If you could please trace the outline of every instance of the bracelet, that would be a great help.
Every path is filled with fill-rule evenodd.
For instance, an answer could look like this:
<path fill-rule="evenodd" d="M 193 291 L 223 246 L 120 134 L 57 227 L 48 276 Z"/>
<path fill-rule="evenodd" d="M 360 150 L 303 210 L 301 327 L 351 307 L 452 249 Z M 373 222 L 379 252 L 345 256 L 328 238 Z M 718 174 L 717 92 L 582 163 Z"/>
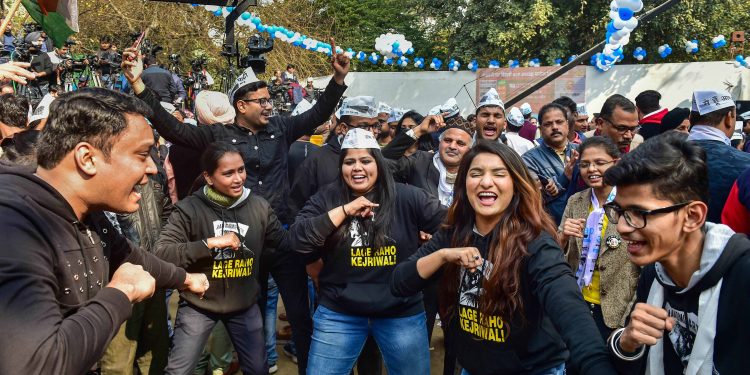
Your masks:
<path fill-rule="evenodd" d="M 641 346 L 637 353 L 633 356 L 629 356 L 625 354 L 620 350 L 619 345 L 619 340 L 623 333 L 626 328 L 620 328 L 613 333 L 610 337 L 609 341 L 609 345 L 614 355 L 620 359 L 626 361 L 635 361 L 641 358 L 645 352 L 646 347 L 645 345 Z"/>
<path fill-rule="evenodd" d="M 203 243 L 206 247 L 207 248 L 209 248 L 208 244 L 206 239 L 203 239 L 202 241 Z"/>
<path fill-rule="evenodd" d="M 343 213 L 344 211 L 345 217 L 348 217 L 349 216 L 345 209 L 345 207 L 344 206 L 346 205 L 343 205 L 341 206 Z"/>
<path fill-rule="evenodd" d="M 416 141 L 418 138 L 415 133 L 414 130 L 415 129 L 410 129 L 405 133 L 409 136 Z"/>

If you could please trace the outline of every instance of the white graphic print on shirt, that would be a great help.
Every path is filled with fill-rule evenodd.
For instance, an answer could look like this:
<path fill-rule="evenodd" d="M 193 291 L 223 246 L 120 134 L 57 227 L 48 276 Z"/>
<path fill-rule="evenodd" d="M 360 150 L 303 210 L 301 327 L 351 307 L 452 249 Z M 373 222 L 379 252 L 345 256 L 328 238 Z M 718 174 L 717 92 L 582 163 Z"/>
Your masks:
<path fill-rule="evenodd" d="M 675 324 L 673 329 L 669 333 L 669 338 L 676 353 L 682 362 L 683 366 L 687 366 L 690 356 L 698 327 L 698 318 L 697 314 L 689 312 L 687 313 L 683 311 L 675 309 L 667 302 L 665 307 L 669 316 L 675 318 Z"/>

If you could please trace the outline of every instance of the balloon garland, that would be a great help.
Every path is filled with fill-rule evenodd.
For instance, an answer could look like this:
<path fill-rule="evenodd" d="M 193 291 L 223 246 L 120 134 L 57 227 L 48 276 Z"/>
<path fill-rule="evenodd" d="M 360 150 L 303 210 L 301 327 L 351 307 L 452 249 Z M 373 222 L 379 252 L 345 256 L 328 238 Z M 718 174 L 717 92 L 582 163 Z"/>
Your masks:
<path fill-rule="evenodd" d="M 607 26 L 606 43 L 603 51 L 592 56 L 590 63 L 601 71 L 607 71 L 616 63 L 623 59 L 623 47 L 629 43 L 630 34 L 639 24 L 634 15 L 643 9 L 643 2 L 639 0 L 612 0 L 609 14 L 610 20 Z M 337 53 L 342 53 L 363 63 L 368 62 L 374 65 L 379 64 L 401 68 L 406 68 L 411 64 L 414 68 L 440 70 L 444 62 L 434 56 L 427 65 L 423 57 L 406 58 L 414 53 L 413 44 L 401 34 L 389 33 L 381 34 L 375 41 L 375 52 L 354 51 L 350 47 L 345 50 L 336 46 Z M 263 24 L 260 18 L 248 12 L 243 12 L 237 20 L 237 24 L 259 32 L 268 33 L 269 37 L 283 41 L 297 47 L 332 56 L 332 45 L 280 26 Z M 191 4 L 195 7 L 202 7 L 216 16 L 226 17 L 235 9 L 231 7 Z M 699 40 L 693 39 L 684 43 L 686 53 L 696 55 L 699 51 Z M 727 42 L 724 35 L 718 35 L 711 40 L 712 48 L 717 49 L 726 46 Z M 672 52 L 672 48 L 668 43 L 658 47 L 657 52 L 662 59 L 666 59 Z M 647 55 L 647 51 L 641 47 L 636 47 L 631 56 L 638 61 L 643 61 Z M 734 66 L 750 68 L 750 60 L 738 55 L 735 59 Z M 451 58 L 447 64 L 448 71 L 458 71 L 462 67 L 461 62 Z M 539 67 L 543 65 L 539 58 L 532 58 L 523 65 L 530 67 Z M 465 66 L 473 73 L 481 67 L 475 58 Z M 502 66 L 498 60 L 492 58 L 486 67 L 496 70 Z M 519 60 L 512 59 L 507 62 L 507 67 L 514 68 L 521 66 Z M 555 58 L 553 66 L 561 66 L 564 58 Z M 578 55 L 571 55 L 566 60 L 570 62 L 576 59 Z"/>

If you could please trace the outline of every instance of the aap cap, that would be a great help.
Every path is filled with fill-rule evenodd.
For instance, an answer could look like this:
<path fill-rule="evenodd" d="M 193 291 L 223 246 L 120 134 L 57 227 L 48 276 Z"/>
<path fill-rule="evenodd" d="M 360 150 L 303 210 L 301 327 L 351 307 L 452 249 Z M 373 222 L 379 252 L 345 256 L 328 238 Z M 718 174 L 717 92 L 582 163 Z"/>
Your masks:
<path fill-rule="evenodd" d="M 346 134 L 342 143 L 341 149 L 381 149 L 373 134 L 369 131 L 362 129 L 354 128 L 349 130 Z"/>
<path fill-rule="evenodd" d="M 400 108 L 393 108 L 391 112 L 388 120 L 387 120 L 389 123 L 396 122 L 400 121 L 403 116 L 407 111 L 407 110 Z"/>
<path fill-rule="evenodd" d="M 378 107 L 378 114 L 383 113 L 388 113 L 390 116 L 390 114 L 392 111 L 392 107 L 391 107 L 387 104 L 384 102 L 379 102 Z"/>
<path fill-rule="evenodd" d="M 521 112 L 524 116 L 529 115 L 532 113 L 532 109 L 530 104 L 526 102 L 520 106 L 520 108 Z"/>
<path fill-rule="evenodd" d="M 728 92 L 721 90 L 716 91 L 708 90 L 703 91 L 694 91 L 692 102 L 692 111 L 697 112 L 702 116 L 709 113 L 722 109 L 735 106 L 735 104 L 731 96 Z"/>
<path fill-rule="evenodd" d="M 433 107 L 428 111 L 428 115 L 439 115 L 441 112 L 441 106 L 439 105 L 434 107 Z"/>
<path fill-rule="evenodd" d="M 307 111 L 313 107 L 313 104 L 304 99 L 302 99 L 297 105 L 293 111 L 292 111 L 291 115 L 294 116 L 301 114 Z"/>
<path fill-rule="evenodd" d="M 512 125 L 516 127 L 522 127 L 524 123 L 525 120 L 521 111 L 516 107 L 512 107 L 508 113 L 507 118 L 508 122 Z"/>
<path fill-rule="evenodd" d="M 235 93 L 240 89 L 247 85 L 260 81 L 255 74 L 252 68 L 248 67 L 236 80 L 234 84 L 227 94 L 230 99 L 234 104 L 237 98 L 234 97 Z"/>
<path fill-rule="evenodd" d="M 479 104 L 478 109 L 487 106 L 498 106 L 505 110 L 504 104 L 500 97 L 498 93 L 495 88 L 490 88 L 481 98 Z"/>
<path fill-rule="evenodd" d="M 586 107 L 585 103 L 581 103 L 577 104 L 577 113 L 582 116 L 588 116 L 589 114 Z"/>
<path fill-rule="evenodd" d="M 449 98 L 444 104 L 440 106 L 440 109 L 441 113 L 446 113 L 445 117 L 448 118 L 453 117 L 459 114 L 460 110 L 460 109 L 455 98 Z"/>
<path fill-rule="evenodd" d="M 378 113 L 375 98 L 371 96 L 356 96 L 344 100 L 340 110 L 340 116 L 356 116 L 366 118 L 376 118 Z"/>
<path fill-rule="evenodd" d="M 55 97 L 48 93 L 42 99 L 33 112 L 29 116 L 29 123 L 39 120 L 47 118 L 49 115 L 49 108 L 51 104 L 55 99 Z"/>
<path fill-rule="evenodd" d="M 743 119 L 741 120 L 746 121 L 750 120 L 750 111 L 748 111 L 743 113 L 739 115 L 738 114 L 738 118 Z"/>

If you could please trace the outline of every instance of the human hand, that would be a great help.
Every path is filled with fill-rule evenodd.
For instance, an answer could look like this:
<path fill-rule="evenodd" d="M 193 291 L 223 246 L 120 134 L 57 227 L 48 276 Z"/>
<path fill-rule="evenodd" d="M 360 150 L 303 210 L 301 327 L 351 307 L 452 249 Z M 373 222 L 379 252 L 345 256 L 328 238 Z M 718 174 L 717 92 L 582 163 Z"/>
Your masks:
<path fill-rule="evenodd" d="M 370 217 L 375 215 L 373 209 L 379 207 L 379 204 L 373 203 L 363 196 L 361 196 L 356 199 L 342 206 L 345 214 L 349 217 L 360 217 L 365 218 Z"/>
<path fill-rule="evenodd" d="M 141 53 L 130 46 L 123 51 L 121 67 L 124 75 L 133 88 L 136 94 L 140 94 L 146 88 L 141 79 L 144 68 L 143 67 L 143 57 Z"/>
<path fill-rule="evenodd" d="M 206 241 L 208 249 L 220 248 L 218 249 L 230 248 L 235 251 L 239 249 L 240 245 L 240 240 L 234 232 L 228 232 L 221 236 L 217 237 L 210 238 Z"/>
<path fill-rule="evenodd" d="M 36 75 L 27 69 L 30 67 L 30 63 L 22 62 L 8 62 L 0 65 L 0 81 L 7 79 L 14 81 L 21 84 L 27 84 L 27 80 L 34 80 Z"/>
<path fill-rule="evenodd" d="M 189 291 L 197 295 L 202 299 L 204 294 L 209 287 L 209 282 L 206 275 L 202 273 L 187 273 L 185 282 L 184 289 Z"/>
<path fill-rule="evenodd" d="M 115 272 L 110 282 L 107 286 L 122 291 L 132 303 L 139 302 L 149 298 L 154 294 L 155 288 L 155 279 L 139 265 L 126 262 L 121 265 Z"/>
<path fill-rule="evenodd" d="M 671 331 L 675 323 L 674 318 L 670 317 L 665 309 L 642 303 L 637 303 L 630 316 L 630 322 L 623 332 L 619 340 L 619 346 L 624 350 L 631 353 L 637 351 L 641 346 L 645 345 L 654 346 L 664 335 L 664 331 Z"/>
<path fill-rule="evenodd" d="M 334 72 L 333 77 L 337 84 L 341 85 L 345 84 L 344 80 L 349 71 L 350 67 L 350 61 L 349 57 L 344 54 L 339 54 L 336 50 L 335 39 L 331 37 L 331 50 L 332 56 L 331 61 Z"/>
<path fill-rule="evenodd" d="M 559 191 L 555 182 L 553 179 L 549 179 L 547 185 L 545 186 L 545 190 L 550 196 L 554 197 L 558 195 Z"/>
<path fill-rule="evenodd" d="M 569 237 L 573 237 L 582 238 L 584 237 L 583 230 L 585 226 L 587 219 L 581 219 L 567 218 L 563 224 L 563 235 Z"/>
<path fill-rule="evenodd" d="M 432 235 L 428 233 L 421 231 L 419 233 L 419 237 L 420 243 L 423 243 L 429 241 L 432 237 Z"/>
<path fill-rule="evenodd" d="M 478 249 L 474 247 L 465 247 L 461 248 L 453 248 L 441 249 L 443 263 L 454 263 L 468 269 L 469 271 L 474 272 L 476 268 L 482 264 L 482 258 Z"/>
<path fill-rule="evenodd" d="M 426 116 L 420 125 L 414 128 L 415 136 L 419 137 L 425 134 L 429 134 L 437 131 L 445 127 L 445 123 L 443 115 L 430 115 Z"/>
<path fill-rule="evenodd" d="M 564 169 L 564 173 L 567 178 L 570 179 L 572 178 L 572 173 L 575 166 L 577 162 L 579 157 L 579 153 L 575 150 L 571 150 L 571 156 L 568 158 L 566 158 L 567 161 Z"/>

